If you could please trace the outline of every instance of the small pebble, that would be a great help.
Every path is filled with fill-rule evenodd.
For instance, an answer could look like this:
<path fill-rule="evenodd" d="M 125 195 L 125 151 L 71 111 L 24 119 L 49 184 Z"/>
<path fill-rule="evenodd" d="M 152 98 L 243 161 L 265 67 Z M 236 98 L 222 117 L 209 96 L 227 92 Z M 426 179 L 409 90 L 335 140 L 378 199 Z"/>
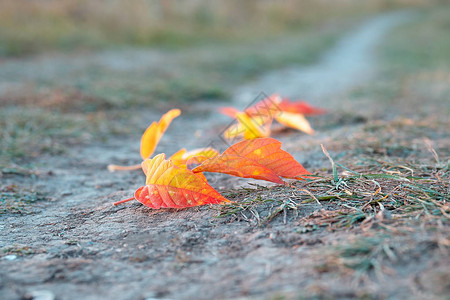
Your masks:
<path fill-rule="evenodd" d="M 16 259 L 18 257 L 15 255 L 6 255 L 4 258 L 7 260 L 11 261 Z"/>

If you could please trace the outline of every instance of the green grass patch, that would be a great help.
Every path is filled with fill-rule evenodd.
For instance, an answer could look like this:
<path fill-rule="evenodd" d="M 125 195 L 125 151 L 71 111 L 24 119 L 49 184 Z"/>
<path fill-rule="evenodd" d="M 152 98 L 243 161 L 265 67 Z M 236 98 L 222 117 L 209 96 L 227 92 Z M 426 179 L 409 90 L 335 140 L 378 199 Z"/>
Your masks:
<path fill-rule="evenodd" d="M 80 144 L 86 144 L 94 140 L 101 140 L 106 138 L 106 134 L 118 134 L 129 133 L 129 127 L 121 126 L 120 122 L 113 120 L 125 114 L 119 111 L 111 111 L 107 114 L 102 112 L 87 114 L 81 113 L 62 114 L 52 110 L 33 107 L 21 107 L 7 106 L 1 108 L 0 115 L 0 126 L 2 129 L 0 132 L 0 166 L 4 168 L 10 168 L 14 163 L 28 161 L 43 154 L 60 155 L 64 153 L 68 147 Z"/>

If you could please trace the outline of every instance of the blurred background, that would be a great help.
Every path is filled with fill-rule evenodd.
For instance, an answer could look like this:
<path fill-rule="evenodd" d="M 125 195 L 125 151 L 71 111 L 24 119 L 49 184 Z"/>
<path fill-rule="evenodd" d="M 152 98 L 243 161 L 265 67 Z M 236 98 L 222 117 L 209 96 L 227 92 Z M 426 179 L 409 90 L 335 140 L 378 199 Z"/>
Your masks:
<path fill-rule="evenodd" d="M 121 45 L 152 46 L 170 46 L 179 47 L 201 43 L 244 40 L 271 37 L 314 27 L 364 15 L 409 6 L 429 4 L 434 1 L 420 0 L 287 0 L 282 1 L 252 0 L 240 1 L 236 0 L 226 1 L 215 0 L 209 1 L 138 0 L 134 1 L 110 0 L 91 1 L 85 0 L 3 0 L 0 5 L 0 54 L 4 56 L 16 56 L 37 53 L 50 50 L 71 51 Z"/>

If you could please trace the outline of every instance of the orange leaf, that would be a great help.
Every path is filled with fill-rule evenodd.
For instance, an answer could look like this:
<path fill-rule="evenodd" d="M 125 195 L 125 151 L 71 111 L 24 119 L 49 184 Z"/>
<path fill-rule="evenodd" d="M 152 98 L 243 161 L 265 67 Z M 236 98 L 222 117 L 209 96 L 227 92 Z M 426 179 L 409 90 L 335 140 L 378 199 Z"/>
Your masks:
<path fill-rule="evenodd" d="M 219 112 L 232 118 L 236 118 L 236 114 L 239 112 L 236 108 L 232 107 L 221 107 L 220 109 L 219 107 Z"/>
<path fill-rule="evenodd" d="M 186 163 L 187 168 L 191 170 L 200 165 L 205 161 L 209 159 L 208 157 L 202 156 L 197 156 L 190 158 Z M 195 173 L 198 174 L 200 173 Z"/>
<path fill-rule="evenodd" d="M 251 178 L 270 181 L 277 183 L 284 183 L 280 177 L 300 179 L 302 175 L 310 175 L 310 173 L 288 153 L 280 148 L 282 143 L 272 138 L 257 138 L 259 139 L 248 140 L 237 143 L 228 148 L 224 153 L 216 157 L 207 160 L 193 170 L 193 172 L 213 172 L 222 173 L 245 178 Z"/>
<path fill-rule="evenodd" d="M 308 134 L 314 134 L 314 131 L 311 126 L 307 119 L 301 114 L 282 111 L 275 117 L 278 122 L 288 127 L 294 128 L 304 132 Z"/>
<path fill-rule="evenodd" d="M 154 122 L 148 127 L 142 136 L 141 141 L 140 152 L 141 156 L 144 160 L 152 155 L 154 151 L 162 136 L 170 124 L 172 120 L 180 115 L 181 111 L 178 109 L 173 109 L 163 115 L 158 123 Z"/>
<path fill-rule="evenodd" d="M 146 185 L 138 189 L 135 193 L 135 199 L 145 205 L 154 209 L 165 208 L 180 208 L 196 206 L 208 204 L 217 204 L 226 202 L 230 202 L 205 182 L 201 177 L 186 169 L 178 167 L 169 160 L 165 160 L 165 154 L 161 153 L 152 159 L 146 159 L 142 164 L 143 171 L 146 175 Z M 131 200 L 118 201 L 116 204 Z"/>
<path fill-rule="evenodd" d="M 314 107 L 308 103 L 303 101 L 299 101 L 291 102 L 288 98 L 284 98 L 278 105 L 281 111 L 306 115 L 323 114 L 327 111 L 323 110 L 325 109 Z"/>

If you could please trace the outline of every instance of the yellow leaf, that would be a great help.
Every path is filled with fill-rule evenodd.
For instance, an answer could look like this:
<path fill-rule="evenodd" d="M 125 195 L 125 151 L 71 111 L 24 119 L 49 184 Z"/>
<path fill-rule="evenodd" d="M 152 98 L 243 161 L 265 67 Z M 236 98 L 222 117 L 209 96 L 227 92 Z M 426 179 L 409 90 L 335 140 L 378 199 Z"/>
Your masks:
<path fill-rule="evenodd" d="M 179 116 L 181 112 L 179 109 L 172 109 L 161 117 L 160 121 L 158 123 L 154 122 L 148 127 L 142 136 L 141 141 L 140 153 L 143 160 L 144 159 L 149 158 L 154 152 L 161 138 L 173 119 Z"/>
<path fill-rule="evenodd" d="M 308 134 L 314 134 L 314 131 L 307 120 L 302 114 L 285 112 L 284 110 L 277 115 L 275 117 L 278 122 L 286 126 L 297 129 L 304 132 Z"/>
<path fill-rule="evenodd" d="M 243 112 L 236 113 L 237 124 L 234 124 L 227 129 L 224 133 L 225 138 L 230 139 L 234 138 L 238 136 L 242 136 L 248 140 L 262 137 L 266 137 L 270 136 L 270 126 L 272 120 L 268 120 L 263 118 L 257 117 L 250 117 L 247 113 Z"/>

